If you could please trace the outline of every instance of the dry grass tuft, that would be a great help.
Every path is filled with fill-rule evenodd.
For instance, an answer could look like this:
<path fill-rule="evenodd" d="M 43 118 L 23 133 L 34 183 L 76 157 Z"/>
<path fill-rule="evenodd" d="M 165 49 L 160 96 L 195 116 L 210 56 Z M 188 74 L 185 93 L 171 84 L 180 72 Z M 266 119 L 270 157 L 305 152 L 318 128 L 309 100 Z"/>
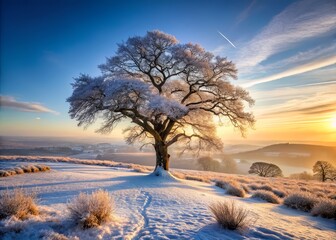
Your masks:
<path fill-rule="evenodd" d="M 334 200 L 326 199 L 322 199 L 316 204 L 314 206 L 311 211 L 311 214 L 314 216 L 320 216 L 325 218 L 336 219 L 336 201 Z"/>
<path fill-rule="evenodd" d="M 0 193 L 0 219 L 3 219 L 9 217 L 14 216 L 20 219 L 25 219 L 30 215 L 36 215 L 39 213 L 38 210 L 36 203 L 36 198 L 34 194 L 29 194 L 25 192 L 21 189 L 15 189 L 13 190 L 7 190 Z"/>
<path fill-rule="evenodd" d="M 15 167 L 14 170 L 16 174 L 23 174 L 24 173 L 23 169 L 19 168 L 20 167 Z"/>
<path fill-rule="evenodd" d="M 226 190 L 226 194 L 228 194 L 234 196 L 241 197 L 245 197 L 246 193 L 243 186 L 239 185 L 236 181 L 232 180 L 227 182 L 225 181 L 216 181 L 215 184 L 216 186 Z"/>
<path fill-rule="evenodd" d="M 273 192 L 264 190 L 258 190 L 253 193 L 252 198 L 257 198 L 262 199 L 270 203 L 277 204 L 281 203 L 280 202 L 280 200 Z"/>
<path fill-rule="evenodd" d="M 287 194 L 284 190 L 274 189 L 272 191 L 274 194 L 280 198 L 283 198 L 287 196 Z"/>
<path fill-rule="evenodd" d="M 69 203 L 67 207 L 68 209 L 69 215 L 73 222 L 85 229 L 89 228 L 96 227 L 111 220 L 112 218 L 112 214 L 114 210 L 114 202 L 112 198 L 108 192 L 103 190 L 98 190 L 90 194 L 81 193 Z"/>
<path fill-rule="evenodd" d="M 207 183 L 211 182 L 207 179 L 203 177 L 199 176 L 186 175 L 185 178 L 187 180 L 195 181 L 204 182 L 209 182 Z"/>
<path fill-rule="evenodd" d="M 242 230 L 246 228 L 250 225 L 251 221 L 251 218 L 249 218 L 249 211 L 246 210 L 235 205 L 234 201 L 230 201 L 228 202 L 218 202 L 209 206 L 210 209 L 217 222 L 221 225 L 220 226 L 226 229 L 233 230 Z"/>
<path fill-rule="evenodd" d="M 9 172 L 4 170 L 0 170 L 0 177 L 6 177 L 10 176 L 10 173 Z"/>
<path fill-rule="evenodd" d="M 50 170 L 50 167 L 45 165 L 39 164 L 41 165 L 22 165 L 18 167 L 14 167 L 13 169 L 4 170 L 0 170 L 0 177 L 6 177 L 15 175 L 19 174 L 37 172 L 46 171 Z"/>
<path fill-rule="evenodd" d="M 308 212 L 311 211 L 314 206 L 318 201 L 318 198 L 315 196 L 307 192 L 296 192 L 289 194 L 284 200 L 284 205 L 285 205 L 292 208 Z"/>
<path fill-rule="evenodd" d="M 240 186 L 239 185 L 230 183 L 227 187 L 226 193 L 233 196 L 242 197 L 242 198 L 245 197 L 246 194 L 243 188 Z"/>

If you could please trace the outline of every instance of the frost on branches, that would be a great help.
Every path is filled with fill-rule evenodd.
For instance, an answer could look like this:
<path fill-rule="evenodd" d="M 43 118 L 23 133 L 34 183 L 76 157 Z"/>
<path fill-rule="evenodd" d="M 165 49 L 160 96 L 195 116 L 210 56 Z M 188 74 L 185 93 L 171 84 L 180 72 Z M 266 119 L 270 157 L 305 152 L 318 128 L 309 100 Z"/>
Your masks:
<path fill-rule="evenodd" d="M 254 118 L 252 114 L 244 110 L 246 103 L 251 106 L 254 102 L 247 91 L 230 83 L 229 79 L 236 79 L 237 71 L 233 63 L 224 58 L 211 54 L 198 45 L 190 43 L 186 44 L 181 44 L 172 36 L 159 31 L 148 32 L 144 37 L 131 37 L 124 43 L 118 45 L 118 50 L 115 56 L 107 59 L 106 63 L 99 66 L 102 72 L 100 77 L 91 77 L 87 75 L 80 75 L 73 84 L 73 95 L 66 100 L 70 103 L 70 116 L 78 121 L 78 125 L 89 126 L 99 118 L 104 121 L 97 132 L 108 133 L 121 121 L 125 119 L 130 119 L 132 123 L 125 131 L 128 143 L 142 142 L 146 144 L 152 144 L 156 152 L 156 167 L 160 167 L 165 170 L 169 170 L 169 160 L 168 147 L 177 142 L 182 143 L 186 150 L 221 149 L 222 145 L 220 140 L 216 135 L 216 126 L 214 120 L 214 115 L 221 122 L 229 122 L 244 135 L 247 127 L 252 126 L 254 122 Z"/>

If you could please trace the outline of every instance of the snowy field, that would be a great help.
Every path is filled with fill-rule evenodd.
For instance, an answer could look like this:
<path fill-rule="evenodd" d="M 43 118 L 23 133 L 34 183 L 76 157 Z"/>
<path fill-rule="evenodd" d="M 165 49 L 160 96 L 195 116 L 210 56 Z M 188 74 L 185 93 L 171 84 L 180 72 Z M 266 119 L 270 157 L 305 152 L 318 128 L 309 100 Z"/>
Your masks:
<path fill-rule="evenodd" d="M 224 194 L 224 190 L 207 183 L 194 181 L 180 180 L 171 177 L 163 178 L 135 172 L 130 169 L 66 163 L 56 163 L 44 162 L 53 169 L 48 172 L 17 175 L 0 179 L 0 191 L 17 187 L 36 192 L 38 196 L 42 214 L 21 222 L 15 219 L 6 220 L 2 222 L 2 227 L 13 230 L 0 237 L 4 239 L 39 239 L 51 232 L 58 232 L 70 237 L 77 237 L 81 239 L 336 239 L 335 226 L 335 221 L 312 216 L 307 213 L 300 212 L 281 205 L 275 205 L 250 198 L 238 198 Z M 110 192 L 115 201 L 115 220 L 96 229 L 82 230 L 71 225 L 67 219 L 66 203 L 81 192 L 89 193 L 98 189 L 104 189 Z M 231 200 L 250 211 L 254 221 L 249 229 L 242 233 L 222 229 L 217 225 L 208 208 L 212 202 Z M 21 231 L 15 232 L 18 227 Z M 26 164 L 17 162 L 14 164 Z"/>

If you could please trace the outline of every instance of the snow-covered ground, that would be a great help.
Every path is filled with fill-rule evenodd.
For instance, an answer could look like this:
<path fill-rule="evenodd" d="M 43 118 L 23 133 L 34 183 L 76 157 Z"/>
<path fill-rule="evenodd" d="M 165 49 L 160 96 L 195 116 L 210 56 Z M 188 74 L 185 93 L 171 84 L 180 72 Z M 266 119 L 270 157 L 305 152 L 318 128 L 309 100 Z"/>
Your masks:
<path fill-rule="evenodd" d="M 18 175 L 0 179 L 0 191 L 9 188 L 18 187 L 37 192 L 42 214 L 20 223 L 16 220 L 8 220 L 2 224 L 14 230 L 1 237 L 5 239 L 39 239 L 48 232 L 58 232 L 70 237 L 76 236 L 80 239 L 336 239 L 335 228 L 335 221 L 312 216 L 280 205 L 275 205 L 249 198 L 239 198 L 226 195 L 223 190 L 207 183 L 158 177 L 135 172 L 130 169 L 63 163 L 43 163 L 52 167 L 52 171 L 48 172 Z M 96 229 L 82 230 L 72 226 L 67 220 L 66 203 L 72 198 L 81 192 L 91 192 L 99 189 L 104 189 L 110 192 L 115 201 L 115 220 Z M 229 200 L 234 199 L 240 206 L 249 210 L 254 220 L 249 230 L 243 233 L 221 229 L 214 220 L 208 208 L 212 202 Z M 19 233 L 15 233 L 15 228 L 23 228 Z"/>

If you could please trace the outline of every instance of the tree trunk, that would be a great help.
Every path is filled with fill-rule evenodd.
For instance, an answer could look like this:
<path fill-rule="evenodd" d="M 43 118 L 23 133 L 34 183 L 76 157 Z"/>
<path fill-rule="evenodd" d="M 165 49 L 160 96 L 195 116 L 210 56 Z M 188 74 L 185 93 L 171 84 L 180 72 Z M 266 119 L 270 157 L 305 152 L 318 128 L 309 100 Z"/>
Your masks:
<path fill-rule="evenodd" d="M 156 154 L 156 166 L 154 172 L 158 167 L 162 167 L 164 170 L 169 171 L 169 161 L 170 155 L 168 154 L 168 150 L 167 145 L 163 142 L 156 142 L 154 146 Z"/>

